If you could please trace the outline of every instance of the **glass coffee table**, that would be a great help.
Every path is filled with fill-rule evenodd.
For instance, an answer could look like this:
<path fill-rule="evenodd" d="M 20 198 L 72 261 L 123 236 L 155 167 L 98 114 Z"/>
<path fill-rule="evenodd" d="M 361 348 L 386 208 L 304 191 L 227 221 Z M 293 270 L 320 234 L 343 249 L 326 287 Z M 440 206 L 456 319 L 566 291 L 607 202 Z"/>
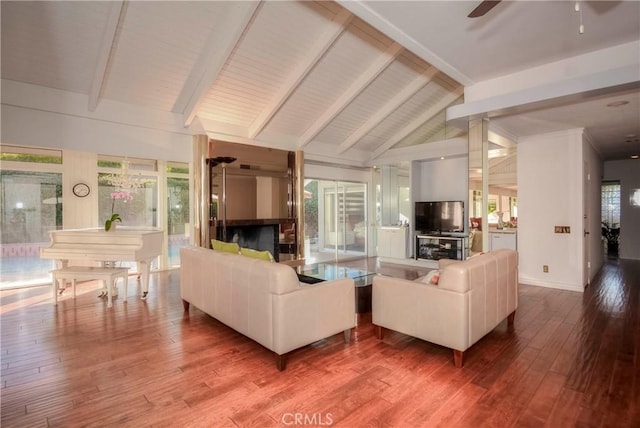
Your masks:
<path fill-rule="evenodd" d="M 373 278 L 377 273 L 355 268 L 343 266 L 339 266 L 334 263 L 319 263 L 310 265 L 300 266 L 295 268 L 300 282 L 312 284 L 324 281 L 342 278 L 350 278 L 354 279 L 356 298 L 356 313 L 360 314 L 371 311 L 371 295 Z"/>

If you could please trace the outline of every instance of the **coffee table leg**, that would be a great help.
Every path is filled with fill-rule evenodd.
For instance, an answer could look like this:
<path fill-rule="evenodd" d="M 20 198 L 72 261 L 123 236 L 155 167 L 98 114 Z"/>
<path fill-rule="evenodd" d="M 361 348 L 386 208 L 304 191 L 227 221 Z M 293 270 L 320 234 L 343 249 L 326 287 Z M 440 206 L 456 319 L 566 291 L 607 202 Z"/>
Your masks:
<path fill-rule="evenodd" d="M 359 314 L 371 312 L 372 308 L 372 285 L 370 284 L 365 286 L 359 286 L 355 287 L 356 299 L 356 313 Z"/>

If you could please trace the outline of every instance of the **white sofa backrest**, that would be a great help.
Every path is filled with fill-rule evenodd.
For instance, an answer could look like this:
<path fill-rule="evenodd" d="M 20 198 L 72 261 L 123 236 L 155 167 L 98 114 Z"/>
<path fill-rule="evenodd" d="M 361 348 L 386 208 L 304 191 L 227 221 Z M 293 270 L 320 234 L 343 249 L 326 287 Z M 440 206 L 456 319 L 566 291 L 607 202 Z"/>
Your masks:
<path fill-rule="evenodd" d="M 355 326 L 355 292 L 353 279 L 345 278 L 323 282 L 312 286 L 300 283 L 294 269 L 290 266 L 240 255 L 221 252 L 195 246 L 181 247 L 180 289 L 182 299 L 234 329 L 280 355 L 313 342 L 350 329 Z"/>
<path fill-rule="evenodd" d="M 518 259 L 516 251 L 507 249 L 500 249 L 494 251 L 479 255 L 463 261 L 451 263 L 442 261 L 439 268 L 440 276 L 438 288 L 451 290 L 463 293 L 469 290 L 477 287 L 488 281 L 492 282 L 497 281 L 504 285 L 498 285 L 499 288 L 505 287 L 507 283 L 517 282 L 517 271 Z"/>

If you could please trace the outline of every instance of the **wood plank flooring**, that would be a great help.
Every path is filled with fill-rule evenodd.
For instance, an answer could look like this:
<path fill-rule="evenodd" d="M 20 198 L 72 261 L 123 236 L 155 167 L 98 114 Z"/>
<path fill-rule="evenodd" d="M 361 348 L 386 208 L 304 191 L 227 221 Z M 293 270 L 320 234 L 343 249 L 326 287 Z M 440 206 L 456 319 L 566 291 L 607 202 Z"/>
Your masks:
<path fill-rule="evenodd" d="M 227 427 L 316 426 L 363 427 L 506 427 L 515 426 L 538 427 L 640 427 L 640 261 L 609 260 L 584 294 L 522 285 L 514 329 L 508 330 L 505 322 L 465 353 L 465 367 L 454 368 L 450 350 L 394 332 L 386 332 L 383 341 L 376 340 L 369 316 L 361 316 L 350 345 L 344 344 L 342 333 L 291 353 L 286 371 L 277 372 L 272 353 L 194 308 L 185 314 L 179 296 L 179 273 L 175 271 L 152 274 L 151 293 L 145 302 L 134 296 L 140 293 L 140 284 L 130 276 L 128 303 L 118 298 L 110 310 L 98 296 L 97 282 L 79 284 L 76 302 L 68 291 L 54 308 L 49 286 L 0 292 L 1 351 L 1 427 Z M 393 275 L 412 278 L 425 273 L 410 267 L 376 264 L 370 260 L 361 263 Z"/>

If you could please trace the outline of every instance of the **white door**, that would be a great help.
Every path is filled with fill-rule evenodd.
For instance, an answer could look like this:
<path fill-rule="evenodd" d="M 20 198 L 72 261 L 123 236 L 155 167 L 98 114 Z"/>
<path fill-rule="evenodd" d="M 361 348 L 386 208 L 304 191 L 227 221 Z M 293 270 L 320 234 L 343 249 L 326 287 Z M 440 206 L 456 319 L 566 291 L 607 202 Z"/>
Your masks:
<path fill-rule="evenodd" d="M 585 287 L 589 285 L 590 281 L 590 242 L 589 217 L 590 185 L 589 163 L 585 160 L 584 165 L 583 201 L 583 239 L 584 255 L 583 264 L 584 268 L 583 275 L 583 283 Z"/>

